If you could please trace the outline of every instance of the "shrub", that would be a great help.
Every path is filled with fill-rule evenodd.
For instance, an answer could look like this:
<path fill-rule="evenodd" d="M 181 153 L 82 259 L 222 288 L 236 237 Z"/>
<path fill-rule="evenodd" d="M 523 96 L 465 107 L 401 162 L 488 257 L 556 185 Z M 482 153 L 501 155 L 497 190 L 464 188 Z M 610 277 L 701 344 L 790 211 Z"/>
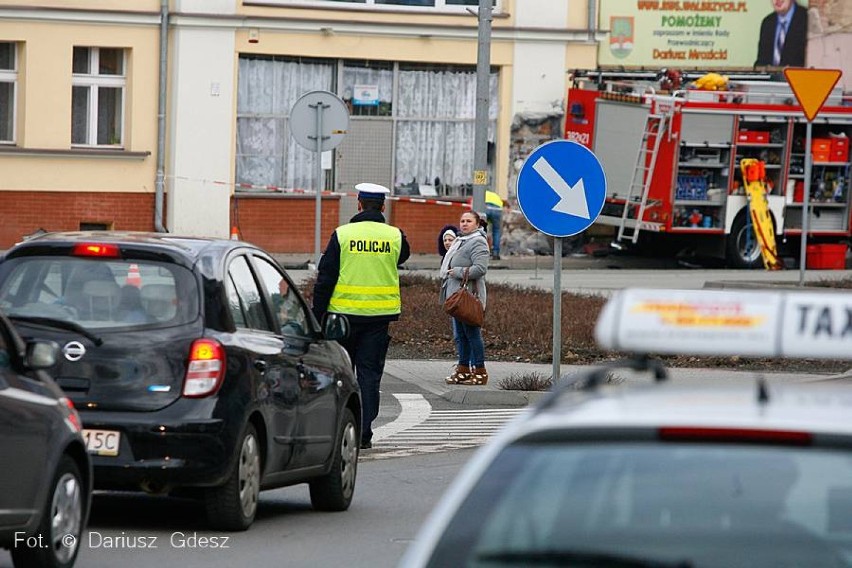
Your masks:
<path fill-rule="evenodd" d="M 498 382 L 498 388 L 505 390 L 540 391 L 545 391 L 550 390 L 553 384 L 552 377 L 536 372 L 529 373 L 515 373 L 503 379 Z"/>

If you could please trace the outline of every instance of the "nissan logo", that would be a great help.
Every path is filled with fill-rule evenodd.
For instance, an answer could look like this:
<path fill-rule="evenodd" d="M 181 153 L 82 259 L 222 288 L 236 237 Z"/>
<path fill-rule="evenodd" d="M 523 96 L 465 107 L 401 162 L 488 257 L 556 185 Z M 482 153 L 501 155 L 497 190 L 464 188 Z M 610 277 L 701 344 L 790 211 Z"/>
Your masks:
<path fill-rule="evenodd" d="M 81 343 L 76 341 L 73 341 L 66 344 L 62 349 L 63 353 L 67 360 L 74 362 L 79 360 L 85 355 L 86 351 L 85 347 Z"/>

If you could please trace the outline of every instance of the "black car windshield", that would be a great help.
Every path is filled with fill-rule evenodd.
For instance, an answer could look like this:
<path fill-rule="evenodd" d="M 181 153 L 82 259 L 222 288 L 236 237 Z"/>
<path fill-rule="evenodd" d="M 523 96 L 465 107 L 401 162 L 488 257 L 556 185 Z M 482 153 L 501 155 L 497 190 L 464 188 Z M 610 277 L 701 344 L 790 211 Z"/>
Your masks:
<path fill-rule="evenodd" d="M 5 261 L 0 276 L 0 306 L 10 317 L 31 318 L 43 318 L 72 321 L 88 330 L 102 330 L 112 328 L 159 327 L 179 325 L 196 319 L 199 315 L 199 303 L 196 280 L 188 269 L 169 263 L 112 259 L 94 259 L 70 257 L 22 257 Z"/>
<path fill-rule="evenodd" d="M 717 566 L 721 567 L 852 566 L 852 452 L 797 447 L 674 443 L 542 443 L 514 445 L 503 451 L 472 490 L 438 542 L 429 566 Z"/>

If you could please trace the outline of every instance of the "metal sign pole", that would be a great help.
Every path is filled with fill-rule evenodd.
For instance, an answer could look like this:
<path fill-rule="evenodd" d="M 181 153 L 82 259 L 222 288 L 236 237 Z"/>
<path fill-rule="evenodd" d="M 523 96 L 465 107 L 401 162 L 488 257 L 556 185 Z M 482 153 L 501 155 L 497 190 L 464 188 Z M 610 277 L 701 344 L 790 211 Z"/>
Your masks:
<path fill-rule="evenodd" d="M 327 91 L 318 90 L 305 93 L 291 107 L 288 124 L 291 136 L 301 146 L 309 151 L 316 151 L 316 178 L 315 219 L 315 261 L 314 269 L 318 268 L 321 255 L 321 202 L 323 186 L 322 152 L 331 150 L 341 143 L 347 131 L 349 122 L 349 112 L 345 102 L 335 94 Z M 324 136 L 324 129 L 329 131 Z"/>
<path fill-rule="evenodd" d="M 812 136 L 812 121 L 808 120 L 806 128 L 806 134 L 804 180 L 801 245 L 800 252 L 799 280 L 798 285 L 803 287 L 806 267 L 806 259 L 807 237 L 809 229 L 810 207 L 810 190 L 812 170 L 812 154 L 811 150 Z"/>
<path fill-rule="evenodd" d="M 472 203 L 472 209 L 478 213 L 486 212 L 485 195 L 490 186 L 488 175 L 487 154 L 489 119 L 490 91 L 490 59 L 492 4 L 492 0 L 479 0 L 478 19 L 478 41 L 476 79 L 476 98 L 474 132 L 474 173 Z"/>
<path fill-rule="evenodd" d="M 562 242 L 562 237 L 554 237 L 554 262 L 553 307 L 553 364 L 552 368 L 553 378 L 553 384 L 555 385 L 561 375 L 561 298 Z"/>
<path fill-rule="evenodd" d="M 321 214 L 322 204 L 321 200 L 322 186 L 322 143 L 323 139 L 322 132 L 322 116 L 325 105 L 319 100 L 316 105 L 309 105 L 315 108 L 316 112 L 316 180 L 317 185 L 315 201 L 315 265 L 318 269 L 321 255 Z"/>
<path fill-rule="evenodd" d="M 581 233 L 594 223 L 603 208 L 606 196 L 606 177 L 599 160 L 589 149 L 573 141 L 555 140 L 541 145 L 527 157 L 518 175 L 517 188 L 518 204 L 527 220 L 533 227 L 554 238 L 553 323 L 553 382 L 559 380 L 561 371 L 561 345 L 562 297 L 561 282 L 563 238 Z"/>

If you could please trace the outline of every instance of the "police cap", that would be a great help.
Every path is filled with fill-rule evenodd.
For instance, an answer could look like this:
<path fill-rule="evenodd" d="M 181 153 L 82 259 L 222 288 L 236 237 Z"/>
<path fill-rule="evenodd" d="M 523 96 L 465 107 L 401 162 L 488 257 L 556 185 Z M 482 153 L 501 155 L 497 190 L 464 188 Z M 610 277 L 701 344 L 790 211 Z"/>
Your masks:
<path fill-rule="evenodd" d="M 355 188 L 358 192 L 358 199 L 368 199 L 385 200 L 386 195 L 390 194 L 390 190 L 388 188 L 378 184 L 365 182 L 357 184 Z"/>

